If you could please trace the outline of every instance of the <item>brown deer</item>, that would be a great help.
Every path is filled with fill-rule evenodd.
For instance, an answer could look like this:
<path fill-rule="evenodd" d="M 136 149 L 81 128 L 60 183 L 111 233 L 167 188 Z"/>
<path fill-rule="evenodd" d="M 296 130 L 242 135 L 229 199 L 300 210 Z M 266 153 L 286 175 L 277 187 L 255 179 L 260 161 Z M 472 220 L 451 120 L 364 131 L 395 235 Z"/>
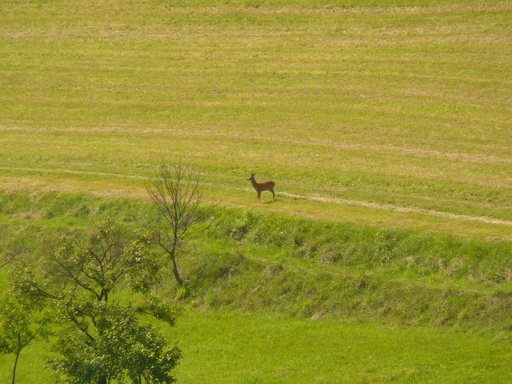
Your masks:
<path fill-rule="evenodd" d="M 252 171 L 250 177 L 246 180 L 250 180 L 254 188 L 257 192 L 257 199 L 261 204 L 261 192 L 264 191 L 270 191 L 273 195 L 273 202 L 275 199 L 275 195 L 274 190 L 275 182 L 271 180 L 259 183 L 255 180 L 254 176 L 256 175 Z"/>

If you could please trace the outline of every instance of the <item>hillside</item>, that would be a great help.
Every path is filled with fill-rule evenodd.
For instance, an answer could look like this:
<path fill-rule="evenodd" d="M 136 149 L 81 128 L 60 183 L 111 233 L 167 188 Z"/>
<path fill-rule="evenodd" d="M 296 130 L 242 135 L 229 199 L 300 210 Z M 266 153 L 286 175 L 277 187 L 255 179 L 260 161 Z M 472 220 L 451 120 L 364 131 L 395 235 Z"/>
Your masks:
<path fill-rule="evenodd" d="M 153 217 L 145 185 L 162 163 L 187 165 L 198 172 L 206 207 L 212 205 L 206 220 L 189 231 L 178 262 L 187 283 L 183 288 L 164 278 L 155 293 L 183 311 L 177 325 L 165 331 L 185 352 L 177 372 L 178 382 L 267 383 L 317 382 L 510 383 L 512 258 L 512 65 L 512 5 L 508 1 L 344 0 L 287 1 L 147 0 L 3 0 L 0 6 L 0 258 L 16 247 L 28 265 L 34 265 L 54 236 L 72 230 L 86 230 L 102 219 L 114 217 L 130 227 L 151 226 Z M 49 346 L 38 340 L 23 353 L 18 382 L 53 381 L 43 367 Z M 255 171 L 257 180 L 275 180 L 276 201 L 265 191 L 260 205 L 247 177 Z M 0 270 L 0 288 L 6 289 L 11 271 L 9 264 Z M 11 366 L 11 355 L 0 355 L 0 367 Z M 0 381 L 10 381 L 9 370 L 0 370 Z"/>
<path fill-rule="evenodd" d="M 342 381 L 455 383 L 462 379 L 503 383 L 509 380 L 510 333 L 512 309 L 510 302 L 512 250 L 509 243 L 407 230 L 383 229 L 344 223 L 332 223 L 219 206 L 209 212 L 208 219 L 190 232 L 180 254 L 179 265 L 186 282 L 185 287 L 176 287 L 169 271 L 163 272 L 159 295 L 182 309 L 177 326 L 167 330 L 170 339 L 178 341 L 185 354 L 177 373 L 180 382 L 268 382 L 291 383 L 302 377 L 311 382 L 338 382 Z M 136 199 L 95 198 L 84 193 L 0 193 L 0 240 L 5 250 L 23 243 L 25 263 L 46 252 L 53 236 L 72 230 L 87 229 L 105 217 L 115 217 L 130 226 L 149 226 L 153 215 L 148 201 Z M 50 378 L 50 372 L 42 368 L 48 352 L 48 344 L 36 341 L 23 353 L 19 370 L 21 383 Z M 0 270 L 0 286 L 6 288 L 9 266 Z M 11 356 L 0 354 L 0 365 L 11 366 Z M 8 380 L 10 371 L 5 369 L 0 378 Z"/>

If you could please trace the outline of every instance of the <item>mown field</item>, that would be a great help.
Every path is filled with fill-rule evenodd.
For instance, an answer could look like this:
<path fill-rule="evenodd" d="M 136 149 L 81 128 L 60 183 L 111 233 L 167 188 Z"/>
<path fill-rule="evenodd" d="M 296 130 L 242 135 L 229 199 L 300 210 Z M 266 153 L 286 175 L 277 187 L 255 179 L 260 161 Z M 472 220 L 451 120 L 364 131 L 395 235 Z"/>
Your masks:
<path fill-rule="evenodd" d="M 199 167 L 212 189 L 211 200 L 252 207 L 255 199 L 245 179 L 253 170 L 259 178 L 275 178 L 280 202 L 264 208 L 329 220 L 353 221 L 373 225 L 407 227 L 510 240 L 512 216 L 510 106 L 511 73 L 510 6 L 506 1 L 386 2 L 379 6 L 371 2 L 247 2 L 240 5 L 233 2 L 99 1 L 64 3 L 60 1 L 4 1 L 0 7 L 0 90 L 1 184 L 7 188 L 39 188 L 82 190 L 119 195 L 140 193 L 141 179 L 151 175 L 160 161 L 179 161 Z"/>
<path fill-rule="evenodd" d="M 189 164 L 200 172 L 207 201 L 218 205 L 220 222 L 213 220 L 193 233 L 189 253 L 201 256 L 185 258 L 184 267 L 196 290 L 183 304 L 190 307 L 173 334 L 184 348 L 184 359 L 177 378 L 186 382 L 311 382 L 510 382 L 510 322 L 512 214 L 512 8 L 508 1 L 298 1 L 115 0 L 109 1 L 7 0 L 0 2 L 0 172 L 2 243 L 30 228 L 88 226 L 111 203 L 110 213 L 128 216 L 126 197 L 136 206 L 146 197 L 145 183 L 161 162 Z M 271 178 L 276 182 L 277 201 L 264 194 L 262 205 L 246 179 L 253 170 L 257 180 Z M 10 374 L 1 368 L 0 381 L 7 381 Z M 10 364 L 9 357 L 1 357 L 0 365 Z M 107 203 L 94 200 L 89 196 L 102 196 Z M 32 356 L 43 354 L 36 344 Z M 32 367 L 20 376 L 33 374 Z M 210 248 L 200 240 L 209 239 Z"/>

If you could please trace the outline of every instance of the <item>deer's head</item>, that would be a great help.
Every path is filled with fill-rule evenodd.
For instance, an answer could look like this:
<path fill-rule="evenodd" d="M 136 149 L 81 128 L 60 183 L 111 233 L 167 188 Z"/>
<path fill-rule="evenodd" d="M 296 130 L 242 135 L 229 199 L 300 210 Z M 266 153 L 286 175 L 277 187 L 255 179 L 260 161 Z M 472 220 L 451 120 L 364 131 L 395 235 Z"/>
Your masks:
<path fill-rule="evenodd" d="M 249 178 L 246 179 L 249 180 L 253 180 L 255 175 L 254 171 L 253 173 L 252 171 Z"/>

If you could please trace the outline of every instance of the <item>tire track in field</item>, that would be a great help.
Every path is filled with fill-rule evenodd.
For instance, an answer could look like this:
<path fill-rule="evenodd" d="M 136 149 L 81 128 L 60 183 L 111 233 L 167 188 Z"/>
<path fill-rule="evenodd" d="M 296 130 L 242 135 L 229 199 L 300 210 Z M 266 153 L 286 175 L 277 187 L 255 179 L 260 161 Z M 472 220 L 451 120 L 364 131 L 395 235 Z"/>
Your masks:
<path fill-rule="evenodd" d="M 316 196 L 306 196 L 281 192 L 282 195 L 292 198 L 309 200 L 328 203 L 334 203 L 343 205 L 356 206 L 372 209 L 378 209 L 399 212 L 410 213 L 414 213 L 459 220 L 463 220 L 480 222 L 494 224 L 512 226 L 512 221 L 482 216 L 466 215 L 439 211 L 421 208 L 406 207 L 389 204 L 347 199 Z"/>
<path fill-rule="evenodd" d="M 457 220 L 471 221 L 501 225 L 512 226 L 512 221 L 482 216 L 458 214 L 421 208 L 399 206 L 390 204 L 330 197 L 314 195 L 303 195 L 286 192 L 280 192 L 279 194 L 286 197 L 294 199 L 299 199 L 343 205 L 353 206 L 397 212 L 421 214 L 426 215 Z M 14 171 L 50 173 L 91 176 L 110 177 L 121 179 L 129 179 L 148 180 L 147 176 L 121 174 L 109 172 L 86 171 L 63 169 L 54 169 L 34 168 L 26 167 L 22 168 L 12 167 L 0 167 L 0 170 L 9 171 Z M 231 189 L 249 191 L 253 190 L 249 188 L 244 188 L 228 187 Z M 208 185 L 226 187 L 225 185 L 217 183 L 204 183 Z"/>
<path fill-rule="evenodd" d="M 45 173 L 66 174 L 79 175 L 90 176 L 113 177 L 121 179 L 125 178 L 130 179 L 139 179 L 143 180 L 148 178 L 147 177 L 134 175 L 122 174 L 106 172 L 91 171 L 87 171 L 64 169 L 42 168 L 18 167 L 0 167 L 0 170 L 9 171 L 17 171 L 37 173 Z"/>

